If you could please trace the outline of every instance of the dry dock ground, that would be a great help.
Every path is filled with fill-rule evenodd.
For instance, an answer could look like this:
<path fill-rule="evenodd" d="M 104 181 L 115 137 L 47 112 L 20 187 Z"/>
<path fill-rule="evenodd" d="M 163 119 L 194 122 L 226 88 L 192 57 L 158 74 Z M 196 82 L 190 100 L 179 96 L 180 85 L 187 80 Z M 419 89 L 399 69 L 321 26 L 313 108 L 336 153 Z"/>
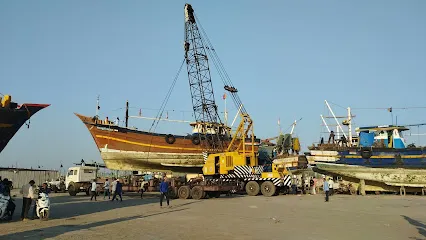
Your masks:
<path fill-rule="evenodd" d="M 236 196 L 202 200 L 175 200 L 171 202 L 172 208 L 159 209 L 158 194 L 151 194 L 141 201 L 136 194 L 128 193 L 122 202 L 103 201 L 101 196 L 96 203 L 85 196 L 70 197 L 66 194 L 52 194 L 51 219 L 45 222 L 37 220 L 25 222 L 18 221 L 21 210 L 21 200 L 17 198 L 17 209 L 14 222 L 0 222 L 0 239 L 10 240 L 15 239 L 133 239 L 245 239 L 346 239 L 426 239 L 426 197 L 417 196 L 371 195 L 363 197 L 359 196 L 336 195 L 326 204 L 322 195 L 262 197 Z"/>

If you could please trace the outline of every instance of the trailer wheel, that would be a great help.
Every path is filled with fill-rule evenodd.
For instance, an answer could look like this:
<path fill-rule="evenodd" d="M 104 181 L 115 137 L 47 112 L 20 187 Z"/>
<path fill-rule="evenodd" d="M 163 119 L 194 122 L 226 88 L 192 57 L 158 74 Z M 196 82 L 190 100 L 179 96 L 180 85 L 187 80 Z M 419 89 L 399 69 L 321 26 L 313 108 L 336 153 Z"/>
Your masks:
<path fill-rule="evenodd" d="M 255 181 L 249 181 L 245 186 L 246 191 L 249 196 L 255 196 L 259 194 L 260 190 L 259 184 Z"/>
<path fill-rule="evenodd" d="M 270 197 L 274 195 L 275 195 L 276 191 L 276 187 L 273 183 L 269 181 L 266 181 L 261 184 L 261 189 L 262 195 L 267 196 L 265 197 Z"/>
<path fill-rule="evenodd" d="M 181 199 L 189 199 L 190 197 L 190 187 L 188 186 L 181 186 L 178 190 L 178 197 Z"/>
<path fill-rule="evenodd" d="M 201 186 L 196 186 L 192 188 L 191 193 L 193 199 L 198 200 L 202 199 L 204 195 L 205 192 L 204 191 Z"/>
<path fill-rule="evenodd" d="M 168 194 L 169 198 L 174 199 L 178 196 L 177 195 L 174 187 L 172 187 L 168 189 Z"/>

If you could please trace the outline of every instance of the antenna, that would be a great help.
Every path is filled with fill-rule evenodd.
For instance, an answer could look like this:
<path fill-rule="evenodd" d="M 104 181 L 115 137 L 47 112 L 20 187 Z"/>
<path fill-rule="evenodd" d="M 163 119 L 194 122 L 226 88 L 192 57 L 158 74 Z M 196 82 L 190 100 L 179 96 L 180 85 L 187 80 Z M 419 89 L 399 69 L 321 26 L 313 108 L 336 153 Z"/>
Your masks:
<path fill-rule="evenodd" d="M 100 110 L 99 99 L 100 95 L 98 95 L 97 98 L 97 106 L 96 111 L 96 115 L 99 119 L 99 108 Z"/>

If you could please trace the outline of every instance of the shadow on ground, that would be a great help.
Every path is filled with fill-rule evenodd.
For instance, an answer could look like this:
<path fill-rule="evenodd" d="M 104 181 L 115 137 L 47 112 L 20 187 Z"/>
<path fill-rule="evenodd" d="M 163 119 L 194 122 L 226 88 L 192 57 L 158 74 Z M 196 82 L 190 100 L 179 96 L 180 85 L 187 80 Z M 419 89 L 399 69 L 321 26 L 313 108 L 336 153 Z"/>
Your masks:
<path fill-rule="evenodd" d="M 90 201 L 90 197 L 82 195 L 83 196 L 51 196 L 51 213 L 49 217 L 51 219 L 63 219 L 72 218 L 84 215 L 101 212 L 122 208 L 157 203 L 159 206 L 159 198 L 158 194 L 148 194 L 141 200 L 140 195 L 131 193 L 125 195 L 122 202 L 118 201 L 103 200 L 103 196 L 97 196 L 98 201 Z M 20 221 L 20 217 L 22 208 L 22 198 L 14 198 L 16 207 L 12 222 Z M 198 202 L 194 200 L 182 205 L 177 205 L 173 204 L 174 200 L 171 200 L 172 207 L 176 207 Z M 30 208 L 29 215 L 31 216 L 33 207 Z M 0 224 L 8 223 L 8 221 L 2 221 Z"/>
<path fill-rule="evenodd" d="M 82 230 L 86 230 L 91 231 L 93 228 L 105 225 L 141 218 L 146 218 L 159 215 L 175 212 L 183 211 L 189 208 L 184 208 L 180 209 L 171 210 L 147 215 L 141 215 L 122 218 L 108 220 L 91 223 L 87 224 L 79 225 L 71 225 L 71 224 L 55 226 L 41 229 L 32 230 L 16 233 L 0 236 L 0 239 L 10 240 L 15 239 L 42 239 L 55 237 L 65 233 Z"/>
<path fill-rule="evenodd" d="M 402 215 L 402 217 L 412 225 L 416 227 L 419 233 L 420 234 L 424 237 L 426 237 L 426 225 L 419 221 L 413 219 L 409 217 Z"/>

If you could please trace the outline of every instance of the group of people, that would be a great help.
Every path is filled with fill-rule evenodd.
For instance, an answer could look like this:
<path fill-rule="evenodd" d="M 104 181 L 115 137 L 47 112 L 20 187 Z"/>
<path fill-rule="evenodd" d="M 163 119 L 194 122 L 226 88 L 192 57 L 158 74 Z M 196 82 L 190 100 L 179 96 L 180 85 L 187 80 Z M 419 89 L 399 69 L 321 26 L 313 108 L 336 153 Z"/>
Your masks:
<path fill-rule="evenodd" d="M 21 215 L 21 220 L 25 221 L 29 219 L 35 219 L 36 215 L 36 205 L 35 201 L 37 200 L 38 196 L 36 196 L 36 190 L 35 181 L 31 180 L 28 184 L 25 184 L 22 188 L 20 192 L 23 196 L 23 201 Z M 15 201 L 12 197 L 11 193 L 12 182 L 6 178 L 2 180 L 0 176 L 0 193 L 4 196 L 9 196 L 10 198 L 6 209 L 7 213 L 6 219 L 11 220 L 13 216 L 16 206 Z M 39 193 L 43 192 L 44 193 L 49 194 L 50 190 L 48 187 L 47 183 L 43 183 L 41 187 L 38 190 Z M 31 218 L 28 217 L 29 211 L 33 202 L 34 202 L 32 214 Z"/>
<path fill-rule="evenodd" d="M 118 196 L 122 202 L 122 184 L 119 179 L 113 177 L 111 182 L 109 182 L 109 179 L 106 179 L 103 185 L 104 194 L 103 199 L 105 200 L 107 196 L 110 201 L 118 200 Z M 168 177 L 164 177 L 160 184 L 160 207 L 164 206 L 163 205 L 163 201 L 166 200 L 167 206 L 170 206 L 170 201 L 168 193 L 169 189 L 169 184 L 167 178 Z M 94 178 L 91 185 L 91 202 L 94 198 L 97 202 L 96 196 L 98 195 L 98 186 Z M 146 191 L 147 181 L 143 180 L 140 185 L 140 194 L 141 200 L 143 197 L 143 193 Z M 112 199 L 110 198 L 112 194 Z"/>
<path fill-rule="evenodd" d="M 113 201 L 116 200 L 118 201 L 118 197 L 120 197 L 120 201 L 122 201 L 122 184 L 119 180 L 114 177 L 113 176 L 111 184 L 107 178 L 103 186 L 104 194 L 103 199 L 105 200 L 107 195 L 109 200 Z M 98 194 L 98 187 L 95 179 L 94 178 L 91 184 L 91 201 L 92 201 L 94 197 L 95 201 L 97 201 L 96 197 Z M 112 200 L 111 199 L 111 194 L 112 196 Z"/>
<path fill-rule="evenodd" d="M 303 177 L 302 178 L 302 193 L 304 194 L 306 193 L 306 189 L 309 188 L 309 193 L 312 195 L 316 195 L 319 191 L 319 187 L 318 180 L 312 176 L 309 180 L 309 185 L 306 181 L 306 184 L 305 181 Z M 327 202 L 329 201 L 329 197 L 334 194 L 334 183 L 333 178 L 329 178 L 328 181 L 324 175 L 323 178 L 323 190 L 325 194 L 325 201 Z M 297 186 L 299 185 L 299 181 L 296 176 L 292 177 L 294 178 L 292 182 L 291 190 L 293 194 L 297 194 Z"/>

